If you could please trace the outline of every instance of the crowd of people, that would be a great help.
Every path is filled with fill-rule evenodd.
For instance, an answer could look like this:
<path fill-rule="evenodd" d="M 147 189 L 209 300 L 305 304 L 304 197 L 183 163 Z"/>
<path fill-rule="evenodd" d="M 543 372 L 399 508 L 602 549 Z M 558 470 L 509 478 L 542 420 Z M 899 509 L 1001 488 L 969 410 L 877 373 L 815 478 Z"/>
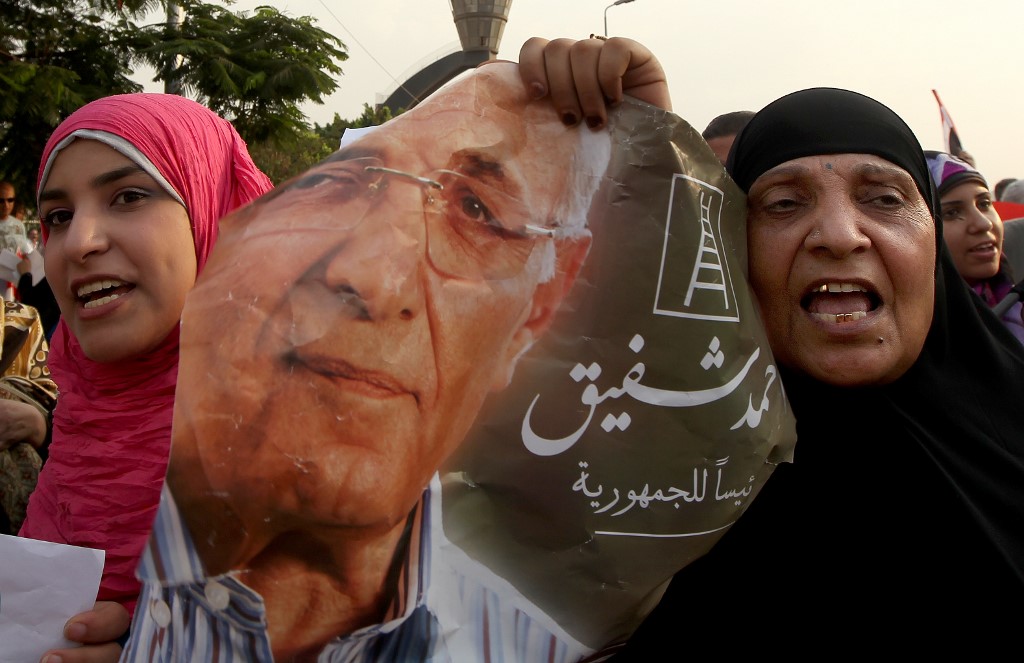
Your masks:
<path fill-rule="evenodd" d="M 995 201 L 1024 202 L 1024 179 L 990 186 L 980 169 L 959 155 L 924 151 L 909 127 L 887 107 L 856 92 L 818 87 L 789 94 L 759 111 L 730 112 L 712 121 L 702 135 L 748 200 L 749 279 L 798 424 L 795 461 L 779 464 L 748 510 L 709 553 L 681 569 L 648 619 L 627 643 L 610 643 L 613 660 L 656 660 L 700 637 L 722 650 L 792 651 L 828 643 L 876 649 L 894 638 L 917 643 L 981 640 L 981 648 L 998 647 L 1016 632 L 1010 625 L 1024 614 L 1024 439 L 1017 401 L 1024 392 L 1024 319 L 1014 288 L 1024 274 L 1024 236 L 998 217 Z M 0 500 L 9 530 L 31 538 L 101 548 L 107 555 L 97 605 L 67 622 L 65 636 L 83 647 L 49 652 L 51 662 L 151 660 L 172 617 L 136 608 L 142 588 L 135 574 L 160 503 L 168 463 L 179 360 L 179 327 L 187 297 L 217 240 L 219 219 L 272 190 L 231 124 L 199 104 L 173 95 L 139 94 L 102 98 L 76 111 L 55 130 L 45 149 L 37 180 L 37 202 L 46 255 L 45 272 L 59 312 L 5 301 L 3 349 L 0 424 Z M 654 54 L 630 39 L 534 40 L 523 45 L 518 73 L 532 102 L 547 100 L 563 123 L 594 133 L 606 129 L 609 105 L 628 95 L 671 111 L 665 74 Z M 12 185 L 0 182 L 0 228 L 21 256 L 37 249 L 11 214 L 15 197 Z M 289 195 L 309 184 L 299 180 L 266 204 L 291 205 Z M 298 644 L 279 660 L 311 654 Z M 215 335 L 217 307 L 203 310 Z M 405 644 L 379 660 L 402 660 Z M 178 466 L 177 481 L 199 480 Z M 19 281 L 10 290 L 28 295 L 32 288 Z"/>
<path fill-rule="evenodd" d="M 39 232 L 33 227 L 27 230 L 24 218 L 25 207 L 11 181 L 0 181 L 0 248 L 6 255 L 18 257 L 18 280 L 0 279 L 3 299 L 2 324 L 0 328 L 0 438 L 0 534 L 16 534 L 24 519 L 28 500 L 48 451 L 50 420 L 56 400 L 56 388 L 49 373 L 47 333 L 58 315 L 41 297 L 45 284 L 34 285 L 28 255 L 41 249 L 31 237 Z"/>

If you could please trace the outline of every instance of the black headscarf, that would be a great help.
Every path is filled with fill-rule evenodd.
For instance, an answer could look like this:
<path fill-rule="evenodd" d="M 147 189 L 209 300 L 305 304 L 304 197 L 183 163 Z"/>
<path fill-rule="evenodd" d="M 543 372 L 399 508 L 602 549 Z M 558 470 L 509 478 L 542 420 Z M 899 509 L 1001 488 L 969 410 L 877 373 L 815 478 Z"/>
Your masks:
<path fill-rule="evenodd" d="M 815 88 L 787 95 L 771 103 L 754 116 L 734 141 L 726 166 L 731 177 L 746 193 L 760 175 L 778 165 L 797 158 L 825 154 L 859 153 L 876 155 L 901 167 L 911 175 L 934 214 L 937 207 L 934 189 L 922 149 L 913 133 L 903 120 L 887 107 L 870 98 L 855 92 L 831 88 Z"/>
<path fill-rule="evenodd" d="M 1024 348 L 961 279 L 941 239 L 941 223 L 936 222 L 935 313 L 922 353 L 905 374 L 888 385 L 851 388 L 834 387 L 782 366 L 779 371 L 798 422 L 794 463 L 779 465 L 743 516 L 708 554 L 679 571 L 661 602 L 616 660 L 649 660 L 686 642 L 714 642 L 717 654 L 747 650 L 762 653 L 779 647 L 792 654 L 824 639 L 843 650 L 913 643 L 917 652 L 940 649 L 952 640 L 978 642 L 982 651 L 1017 637 L 1024 614 Z M 935 218 L 938 203 L 922 149 L 909 127 L 892 110 L 861 94 L 822 87 L 788 95 L 763 108 L 736 138 L 726 168 L 745 192 L 763 172 L 792 159 L 816 155 L 852 153 L 879 155 L 912 176 Z"/>

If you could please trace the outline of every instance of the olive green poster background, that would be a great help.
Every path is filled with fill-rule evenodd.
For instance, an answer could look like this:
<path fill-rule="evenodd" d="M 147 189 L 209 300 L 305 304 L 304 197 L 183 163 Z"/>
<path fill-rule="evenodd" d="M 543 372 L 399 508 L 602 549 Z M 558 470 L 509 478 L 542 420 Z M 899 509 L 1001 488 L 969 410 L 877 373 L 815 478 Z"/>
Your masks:
<path fill-rule="evenodd" d="M 654 605 L 674 572 L 705 552 L 744 511 L 777 462 L 791 457 L 795 428 L 746 280 L 745 198 L 696 131 L 677 115 L 627 100 L 612 116 L 613 158 L 588 220 L 594 241 L 582 271 L 551 330 L 519 363 L 511 386 L 487 402 L 468 439 L 441 470 L 446 538 L 513 584 L 580 641 L 595 648 L 627 637 Z M 558 454 L 536 455 L 529 446 L 551 451 L 575 435 L 579 439 Z M 698 404 L 652 404 L 652 391 L 672 400 Z"/>

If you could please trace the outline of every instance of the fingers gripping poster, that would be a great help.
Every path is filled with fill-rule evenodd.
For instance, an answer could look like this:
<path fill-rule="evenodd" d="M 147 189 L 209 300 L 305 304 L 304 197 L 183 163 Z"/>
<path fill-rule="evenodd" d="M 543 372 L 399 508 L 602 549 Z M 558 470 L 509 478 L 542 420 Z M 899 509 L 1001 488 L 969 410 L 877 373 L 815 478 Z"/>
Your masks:
<path fill-rule="evenodd" d="M 795 426 L 746 281 L 745 200 L 697 133 L 677 116 L 630 100 L 613 111 L 608 132 L 564 127 L 548 102 L 529 101 L 513 64 L 493 64 L 466 76 L 223 221 L 217 247 L 185 305 L 171 463 L 161 508 L 140 572 L 147 582 L 126 660 L 390 661 L 581 661 L 622 643 L 650 611 L 673 573 L 709 550 L 754 498 L 776 463 L 790 458 Z"/>

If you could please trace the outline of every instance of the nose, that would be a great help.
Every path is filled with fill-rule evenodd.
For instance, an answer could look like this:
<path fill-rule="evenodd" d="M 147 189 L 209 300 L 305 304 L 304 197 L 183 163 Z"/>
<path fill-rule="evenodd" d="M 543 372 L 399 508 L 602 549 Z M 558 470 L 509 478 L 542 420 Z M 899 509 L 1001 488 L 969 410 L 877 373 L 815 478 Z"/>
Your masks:
<path fill-rule="evenodd" d="M 968 220 L 969 224 L 968 228 L 969 232 L 977 234 L 980 233 L 985 233 L 993 229 L 994 225 L 994 221 L 986 214 L 972 205 L 969 210 L 969 215 Z"/>
<path fill-rule="evenodd" d="M 871 241 L 861 228 L 861 212 L 851 200 L 837 200 L 832 196 L 816 202 L 816 207 L 813 225 L 805 240 L 805 248 L 812 252 L 824 252 L 836 258 L 841 258 L 870 247 Z"/>
<path fill-rule="evenodd" d="M 63 234 L 63 239 L 61 246 L 67 260 L 76 263 L 84 264 L 91 256 L 104 253 L 110 246 L 110 240 L 103 216 L 96 210 L 81 207 L 76 209 L 72 218 Z"/>
<path fill-rule="evenodd" d="M 361 300 L 364 317 L 374 321 L 396 320 L 410 320 L 418 316 L 424 306 L 424 290 L 423 281 L 426 276 L 426 232 L 422 196 L 419 186 L 399 182 L 391 184 L 381 197 L 375 200 L 359 220 L 339 225 L 347 227 L 346 236 L 326 267 L 326 280 L 329 288 L 348 297 L 354 293 Z"/>

